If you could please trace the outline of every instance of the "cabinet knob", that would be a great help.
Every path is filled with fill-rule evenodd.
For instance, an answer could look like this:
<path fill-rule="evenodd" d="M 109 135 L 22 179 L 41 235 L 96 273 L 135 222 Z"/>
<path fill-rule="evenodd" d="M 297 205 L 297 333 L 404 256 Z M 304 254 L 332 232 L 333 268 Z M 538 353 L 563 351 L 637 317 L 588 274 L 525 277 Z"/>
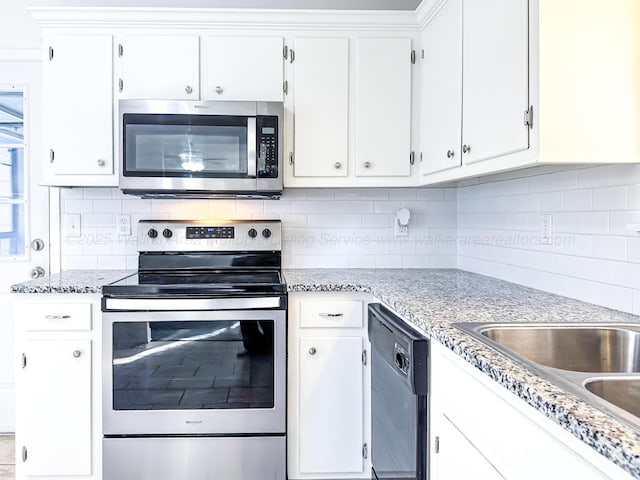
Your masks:
<path fill-rule="evenodd" d="M 336 162 L 334 166 L 335 168 L 336 169 L 340 169 L 342 165 L 341 162 Z"/>
<path fill-rule="evenodd" d="M 447 154 L 447 158 L 453 158 L 455 154 L 456 153 L 452 150 L 448 150 L 446 156 Z"/>
<path fill-rule="evenodd" d="M 367 169 L 371 168 L 372 165 L 371 162 L 367 162 L 369 161 L 365 162 L 364 161 L 363 167 Z"/>
<path fill-rule="evenodd" d="M 74 350 L 73 355 L 74 358 L 79 358 L 81 355 L 81 351 L 79 350 Z"/>
<path fill-rule="evenodd" d="M 215 91 L 218 94 L 222 94 L 223 92 L 223 88 L 220 86 L 216 86 Z"/>
<path fill-rule="evenodd" d="M 463 145 L 462 150 L 465 154 L 470 152 L 471 150 L 471 146 L 469 145 Z"/>
<path fill-rule="evenodd" d="M 31 278 L 36 279 L 44 276 L 46 271 L 42 268 L 44 267 L 37 266 L 30 271 L 30 274 Z"/>
<path fill-rule="evenodd" d="M 310 347 L 308 351 L 309 355 L 313 356 L 314 355 L 318 352 L 317 351 L 315 347 Z"/>
<path fill-rule="evenodd" d="M 103 159 L 98 159 L 97 161 L 97 165 L 100 167 L 104 167 L 106 164 L 105 160 Z"/>
<path fill-rule="evenodd" d="M 188 94 L 191 94 L 193 92 L 193 88 L 191 86 L 187 85 L 185 88 L 185 92 Z"/>

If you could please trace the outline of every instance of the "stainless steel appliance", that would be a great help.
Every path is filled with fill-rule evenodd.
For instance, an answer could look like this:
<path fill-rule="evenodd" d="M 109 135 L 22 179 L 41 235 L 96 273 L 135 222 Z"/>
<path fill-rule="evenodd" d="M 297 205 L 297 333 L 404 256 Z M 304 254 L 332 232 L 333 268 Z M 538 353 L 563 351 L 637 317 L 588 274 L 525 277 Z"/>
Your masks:
<path fill-rule="evenodd" d="M 279 198 L 283 188 L 283 102 L 161 101 L 135 100 L 121 100 L 119 105 L 120 165 L 119 187 L 125 192 L 146 197 L 228 197 Z"/>
<path fill-rule="evenodd" d="M 281 274 L 281 226 L 279 221 L 141 221 L 138 226 L 139 269 L 135 274 L 103 287 L 103 479 L 108 480 L 173 480 L 182 478 L 240 480 L 284 480 L 286 473 L 286 290 Z"/>
<path fill-rule="evenodd" d="M 427 434 L 428 340 L 410 327 L 392 312 L 379 304 L 369 304 L 368 330 L 372 348 L 372 479 L 381 480 L 425 480 L 427 476 Z"/>

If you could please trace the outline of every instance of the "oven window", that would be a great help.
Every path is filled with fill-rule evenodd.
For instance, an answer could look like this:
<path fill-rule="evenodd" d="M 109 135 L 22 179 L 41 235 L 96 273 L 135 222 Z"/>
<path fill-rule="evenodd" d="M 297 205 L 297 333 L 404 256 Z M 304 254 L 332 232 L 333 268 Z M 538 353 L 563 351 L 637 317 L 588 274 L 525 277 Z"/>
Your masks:
<path fill-rule="evenodd" d="M 116 322 L 113 327 L 113 410 L 162 410 L 274 408 L 274 320 L 255 320 L 250 321 L 220 321 Z"/>
<path fill-rule="evenodd" d="M 126 114 L 124 118 L 124 175 L 140 176 L 195 177 L 248 177 L 248 130 L 246 118 L 218 116 L 214 117 L 179 115 L 138 115 Z"/>

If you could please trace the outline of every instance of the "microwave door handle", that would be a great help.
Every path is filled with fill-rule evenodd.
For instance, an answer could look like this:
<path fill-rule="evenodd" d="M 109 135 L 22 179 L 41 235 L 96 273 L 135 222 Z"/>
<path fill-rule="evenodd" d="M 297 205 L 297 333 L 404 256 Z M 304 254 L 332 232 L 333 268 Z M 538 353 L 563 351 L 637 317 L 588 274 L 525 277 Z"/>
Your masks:
<path fill-rule="evenodd" d="M 256 134 L 256 117 L 249 117 L 247 120 L 247 176 L 251 178 L 257 178 L 257 167 Z"/>

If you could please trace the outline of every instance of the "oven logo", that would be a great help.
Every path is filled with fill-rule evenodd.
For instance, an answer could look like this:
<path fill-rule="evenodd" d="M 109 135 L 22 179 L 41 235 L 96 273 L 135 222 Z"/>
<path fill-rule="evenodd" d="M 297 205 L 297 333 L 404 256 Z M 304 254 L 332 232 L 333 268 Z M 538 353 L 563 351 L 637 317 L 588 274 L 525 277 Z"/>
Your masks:
<path fill-rule="evenodd" d="M 188 425 L 196 425 L 201 424 L 204 422 L 201 420 L 187 420 L 184 422 Z"/>

